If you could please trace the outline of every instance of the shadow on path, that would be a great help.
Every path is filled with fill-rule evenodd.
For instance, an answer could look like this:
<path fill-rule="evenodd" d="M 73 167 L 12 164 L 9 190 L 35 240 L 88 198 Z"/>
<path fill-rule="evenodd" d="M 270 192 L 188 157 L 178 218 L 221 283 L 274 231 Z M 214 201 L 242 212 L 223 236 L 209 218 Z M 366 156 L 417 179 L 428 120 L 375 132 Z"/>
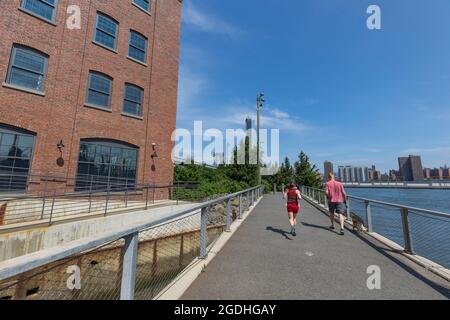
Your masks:
<path fill-rule="evenodd" d="M 325 230 L 329 232 L 333 232 L 333 230 L 329 229 L 331 228 L 325 226 L 321 226 L 317 225 L 304 222 L 300 222 L 303 223 L 301 224 L 307 227 L 321 229 Z"/>
<path fill-rule="evenodd" d="M 438 284 L 424 276 L 392 255 L 392 253 L 399 253 L 398 251 L 383 247 L 385 245 L 379 245 L 373 242 L 374 240 L 366 238 L 367 236 L 362 235 L 356 232 L 353 232 L 357 238 L 364 242 L 371 247 L 386 257 L 406 271 L 418 279 L 450 299 L 450 289 L 444 287 Z"/>
<path fill-rule="evenodd" d="M 266 229 L 266 230 L 283 235 L 287 240 L 294 240 L 291 238 L 287 236 L 292 234 L 281 229 L 277 229 L 270 226 L 269 225 Z"/>
<path fill-rule="evenodd" d="M 348 228 L 352 234 L 353 234 L 359 239 L 368 245 L 402 268 L 404 270 L 421 281 L 425 283 L 432 288 L 437 291 L 444 295 L 445 297 L 450 298 L 450 289 L 449 289 L 438 284 L 424 276 L 409 266 L 393 255 L 394 254 L 401 254 L 398 250 L 394 250 L 382 245 L 377 244 L 376 241 L 371 239 L 366 236 Z M 322 212 L 320 209 L 319 211 L 323 214 L 329 218 L 329 214 Z M 322 228 L 320 226 L 310 225 L 312 227 Z M 308 226 L 306 222 L 304 225 Z M 324 227 L 324 229 L 329 229 Z"/>

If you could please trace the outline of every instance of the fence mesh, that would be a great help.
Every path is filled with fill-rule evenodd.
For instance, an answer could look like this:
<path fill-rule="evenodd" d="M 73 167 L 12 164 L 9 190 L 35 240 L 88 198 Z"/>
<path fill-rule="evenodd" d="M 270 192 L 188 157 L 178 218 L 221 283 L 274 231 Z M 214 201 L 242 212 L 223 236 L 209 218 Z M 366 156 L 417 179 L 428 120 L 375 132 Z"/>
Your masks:
<path fill-rule="evenodd" d="M 371 203 L 370 205 L 371 211 L 372 223 L 373 231 L 400 245 L 404 248 L 403 228 L 401 214 L 399 208 L 390 207 L 382 205 Z"/>
<path fill-rule="evenodd" d="M 22 274 L 19 276 L 9 279 L 0 282 L 0 299 L 35 300 L 117 300 L 120 296 L 120 289 L 122 269 L 121 259 L 124 240 L 119 240 L 112 243 L 84 253 L 49 264 Z"/>
<path fill-rule="evenodd" d="M 445 267 L 450 269 L 450 218 L 439 217 L 427 215 L 416 211 L 409 211 L 409 223 L 413 249 L 415 253 L 431 260 Z"/>
<path fill-rule="evenodd" d="M 366 228 L 368 226 L 367 221 L 365 202 L 361 200 L 357 199 L 351 198 L 349 202 L 350 210 L 352 216 L 355 216 L 360 219 L 363 223 Z"/>

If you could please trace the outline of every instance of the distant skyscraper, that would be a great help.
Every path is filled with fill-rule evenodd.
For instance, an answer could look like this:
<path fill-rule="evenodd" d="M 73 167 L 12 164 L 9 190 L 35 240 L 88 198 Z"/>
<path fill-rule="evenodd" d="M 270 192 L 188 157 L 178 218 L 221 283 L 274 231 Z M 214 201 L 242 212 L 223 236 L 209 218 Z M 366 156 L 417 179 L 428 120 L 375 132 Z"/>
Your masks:
<path fill-rule="evenodd" d="M 424 180 L 424 175 L 421 158 L 420 156 L 414 156 L 410 155 L 409 157 L 401 157 L 398 159 L 399 163 L 399 170 L 400 174 L 403 178 L 403 181 L 419 181 Z"/>
<path fill-rule="evenodd" d="M 333 173 L 333 164 L 329 161 L 325 161 L 324 164 L 324 180 L 326 181 L 330 180 L 328 178 L 328 176 L 329 173 Z"/>
<path fill-rule="evenodd" d="M 253 141 L 252 129 L 253 127 L 253 121 L 249 116 L 245 121 L 246 132 L 248 139 L 250 143 L 251 145 Z"/>
<path fill-rule="evenodd" d="M 246 131 L 248 131 L 252 129 L 252 119 L 250 118 L 246 118 L 245 122 L 246 126 Z"/>

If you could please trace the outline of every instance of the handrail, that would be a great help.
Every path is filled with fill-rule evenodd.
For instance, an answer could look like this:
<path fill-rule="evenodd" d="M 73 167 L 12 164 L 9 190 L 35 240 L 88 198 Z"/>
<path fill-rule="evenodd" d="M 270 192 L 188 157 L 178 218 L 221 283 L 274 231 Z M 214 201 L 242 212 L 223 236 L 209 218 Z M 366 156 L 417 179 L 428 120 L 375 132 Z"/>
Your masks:
<path fill-rule="evenodd" d="M 169 223 L 189 213 L 194 212 L 219 203 L 230 200 L 244 194 L 257 191 L 260 196 L 262 193 L 262 187 L 258 186 L 238 192 L 202 203 L 194 206 L 188 209 L 179 210 L 168 217 L 163 218 L 159 220 L 146 223 L 141 223 L 128 227 L 123 230 L 106 233 L 86 239 L 81 239 L 56 247 L 29 254 L 1 262 L 0 263 L 0 280 L 4 280 L 59 260 L 67 258 L 75 254 L 90 250 L 100 246 L 105 245 L 125 237 L 128 237 L 141 231 L 161 226 Z"/>
<path fill-rule="evenodd" d="M 420 208 L 404 205 L 391 203 L 383 201 L 370 199 L 361 197 L 347 195 L 347 198 L 352 199 L 358 200 L 371 203 L 383 205 L 392 207 L 400 209 L 407 209 L 410 211 L 419 212 L 435 216 L 438 216 L 446 218 L 450 218 L 450 214 L 448 213 L 426 209 Z M 321 192 L 326 192 L 322 189 L 321 189 L 310 187 L 305 187 L 313 190 Z"/>

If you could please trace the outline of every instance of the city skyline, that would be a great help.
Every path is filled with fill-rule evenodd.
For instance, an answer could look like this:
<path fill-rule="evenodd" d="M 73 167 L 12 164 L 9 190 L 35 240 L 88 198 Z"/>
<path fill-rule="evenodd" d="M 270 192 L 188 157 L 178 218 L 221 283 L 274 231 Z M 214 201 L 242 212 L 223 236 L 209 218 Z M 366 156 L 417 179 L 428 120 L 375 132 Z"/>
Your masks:
<path fill-rule="evenodd" d="M 214 129 L 241 127 L 246 115 L 256 119 L 256 93 L 263 91 L 266 95 L 267 104 L 262 108 L 262 127 L 280 128 L 281 157 L 288 156 L 292 162 L 296 161 L 298 153 L 303 149 L 310 157 L 311 161 L 319 166 L 326 160 L 358 166 L 374 164 L 384 173 L 397 166 L 397 156 L 421 154 L 427 167 L 437 167 L 450 162 L 450 114 L 447 102 L 450 98 L 450 60 L 444 58 L 450 54 L 450 29 L 447 13 L 450 9 L 448 1 L 438 0 L 433 3 L 377 0 L 382 12 L 382 30 L 368 30 L 366 25 L 368 1 L 354 0 L 339 2 L 309 0 L 277 4 L 277 10 L 273 10 L 273 3 L 266 0 L 249 0 L 239 4 L 239 12 L 234 1 L 212 1 L 186 0 L 184 4 L 182 23 L 179 108 L 177 126 L 191 131 L 193 120 L 203 120 Z"/>

